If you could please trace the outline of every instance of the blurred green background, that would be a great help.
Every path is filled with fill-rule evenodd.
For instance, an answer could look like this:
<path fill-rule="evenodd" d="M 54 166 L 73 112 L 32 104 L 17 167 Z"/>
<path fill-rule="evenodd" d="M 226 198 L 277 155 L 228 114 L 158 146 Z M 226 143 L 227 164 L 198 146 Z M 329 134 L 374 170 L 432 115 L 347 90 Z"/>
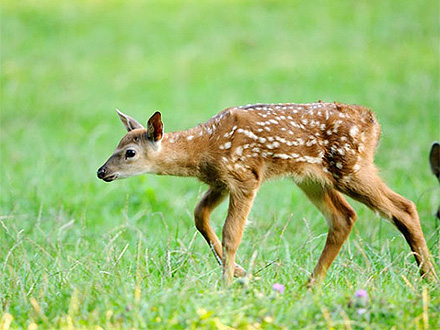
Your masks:
<path fill-rule="evenodd" d="M 240 260 L 247 268 L 252 252 L 257 251 L 256 270 L 275 260 L 278 268 L 270 266 L 261 272 L 261 280 L 252 286 L 251 306 L 247 311 L 235 312 L 245 303 L 242 290 L 212 292 L 220 272 L 201 236 L 195 234 L 191 211 L 206 188 L 194 179 L 144 176 L 107 184 L 96 179 L 96 170 L 108 157 L 125 132 L 114 111 L 115 107 L 144 123 L 155 110 L 161 110 L 166 131 L 185 129 L 205 121 L 225 107 L 253 103 L 334 101 L 367 105 L 375 111 L 382 126 L 382 139 L 375 159 L 388 186 L 417 203 L 425 235 L 438 266 L 439 258 L 439 225 L 433 215 L 440 201 L 438 183 L 429 170 L 428 155 L 431 143 L 439 138 L 439 30 L 437 1 L 213 1 L 3 1 L 1 6 L 1 152 L 0 303 L 3 312 L 14 317 L 13 326 L 26 327 L 30 324 L 64 326 L 70 314 L 76 327 L 106 324 L 110 327 L 219 327 L 215 320 L 240 329 L 255 323 L 265 326 L 264 316 L 271 315 L 270 327 L 289 327 L 303 315 L 305 321 L 295 326 L 326 326 L 323 308 L 329 309 L 331 319 L 346 320 L 338 310 L 332 314 L 333 298 L 343 307 L 353 289 L 367 287 L 390 306 L 406 306 L 402 315 L 384 312 L 384 305 L 370 307 L 376 324 L 401 328 L 405 321 L 415 327 L 422 321 L 421 282 L 405 241 L 394 228 L 354 202 L 360 217 L 353 234 L 328 274 L 326 292 L 310 295 L 300 287 L 313 268 L 325 240 L 326 223 L 290 181 L 269 182 L 261 189 L 250 217 L 252 221 L 239 252 Z M 271 284 L 277 280 L 291 287 L 290 296 L 274 302 L 269 298 Z M 220 233 L 225 210 L 224 205 L 214 215 L 213 222 Z M 225 312 L 204 318 L 196 309 L 218 310 L 220 305 Z M 375 323 L 363 319 L 354 324 L 367 328 Z M 172 308 L 165 303 L 177 295 L 179 302 Z M 416 287 L 412 290 L 399 275 L 404 274 Z M 431 287 L 429 293 L 438 304 L 438 292 Z M 41 305 L 42 313 L 30 301 L 31 296 Z M 262 290 L 264 298 L 253 297 Z M 116 318 L 118 310 L 124 317 Z"/>

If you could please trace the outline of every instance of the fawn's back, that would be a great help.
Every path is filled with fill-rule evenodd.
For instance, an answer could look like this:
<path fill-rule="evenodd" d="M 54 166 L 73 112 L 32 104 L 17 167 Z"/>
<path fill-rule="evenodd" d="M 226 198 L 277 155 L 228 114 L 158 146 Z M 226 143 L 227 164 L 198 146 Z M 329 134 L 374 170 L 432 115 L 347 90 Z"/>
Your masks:
<path fill-rule="evenodd" d="M 312 177 L 318 180 L 332 182 L 336 179 L 339 184 L 349 181 L 352 174 L 359 170 L 365 162 L 369 163 L 373 162 L 373 153 L 380 134 L 380 127 L 373 115 L 366 107 L 322 102 L 307 104 L 260 104 L 228 108 L 206 122 L 190 130 L 171 134 L 166 142 L 175 143 L 182 139 L 200 146 L 201 157 L 199 166 L 201 179 L 211 185 L 213 180 L 232 175 L 238 178 L 245 176 L 250 172 L 260 181 L 279 175 L 293 175 L 296 180 L 301 180 L 306 177 Z"/>

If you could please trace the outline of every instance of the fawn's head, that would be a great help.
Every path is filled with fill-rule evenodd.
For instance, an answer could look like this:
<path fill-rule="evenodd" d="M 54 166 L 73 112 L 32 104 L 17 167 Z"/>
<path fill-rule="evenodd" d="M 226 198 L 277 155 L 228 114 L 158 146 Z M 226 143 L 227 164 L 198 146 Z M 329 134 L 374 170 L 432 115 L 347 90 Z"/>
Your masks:
<path fill-rule="evenodd" d="M 160 112 L 155 112 L 150 118 L 147 123 L 147 128 L 145 128 L 137 121 L 129 116 L 124 114 L 117 110 L 119 116 L 128 133 L 121 139 L 114 152 L 104 165 L 99 168 L 97 172 L 97 177 L 107 182 L 110 182 L 119 178 L 124 178 L 150 172 L 154 172 L 153 167 L 155 156 L 160 149 L 160 145 L 163 134 L 163 125 Z"/>

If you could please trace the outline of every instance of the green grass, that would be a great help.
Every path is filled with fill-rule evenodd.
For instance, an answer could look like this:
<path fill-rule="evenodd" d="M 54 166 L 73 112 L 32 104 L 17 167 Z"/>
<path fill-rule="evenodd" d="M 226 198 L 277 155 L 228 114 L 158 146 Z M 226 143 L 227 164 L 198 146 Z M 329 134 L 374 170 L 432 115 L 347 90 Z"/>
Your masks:
<path fill-rule="evenodd" d="M 439 223 L 433 215 L 440 201 L 438 184 L 430 172 L 427 157 L 432 140 L 439 140 L 439 42 L 438 5 L 437 1 L 263 1 L 202 1 L 7 1 L 1 3 L 1 62 L 0 327 L 9 328 L 147 329 L 435 329 L 440 327 L 440 286 L 421 281 L 409 249 L 399 231 L 357 203 L 353 203 L 360 217 L 322 286 L 309 293 L 304 285 L 318 258 L 325 240 L 326 226 L 321 216 L 290 181 L 269 182 L 259 191 L 238 256 L 240 263 L 248 269 L 252 255 L 254 277 L 247 286 L 236 282 L 230 290 L 219 286 L 220 270 L 201 236 L 195 232 L 191 211 L 207 187 L 193 179 L 146 176 L 106 184 L 96 179 L 96 170 L 105 161 L 125 132 L 113 109 L 118 108 L 143 122 L 157 109 L 162 111 L 166 131 L 188 128 L 206 120 L 227 106 L 259 102 L 307 102 L 321 100 L 363 104 L 374 109 L 382 125 L 383 133 L 376 160 L 388 185 L 417 204 L 425 235 L 437 268 L 440 264 Z M 370 298 L 366 314 L 359 316 L 352 304 L 357 289 L 367 289 Z M 213 214 L 213 225 L 220 234 L 227 206 L 223 205 Z M 277 282 L 286 285 L 286 293 L 276 296 L 271 286 Z"/>

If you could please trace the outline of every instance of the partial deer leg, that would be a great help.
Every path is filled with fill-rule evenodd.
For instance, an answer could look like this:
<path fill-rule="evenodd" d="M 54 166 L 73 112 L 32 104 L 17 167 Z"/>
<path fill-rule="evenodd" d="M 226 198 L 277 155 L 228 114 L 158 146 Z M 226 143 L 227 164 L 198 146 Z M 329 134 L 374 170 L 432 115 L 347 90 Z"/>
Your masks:
<path fill-rule="evenodd" d="M 224 200 L 227 195 L 227 191 L 225 190 L 209 188 L 194 210 L 195 220 L 195 225 L 198 230 L 203 236 L 209 245 L 219 264 L 222 265 L 222 261 L 223 255 L 220 241 L 219 239 L 210 225 L 209 221 L 211 212 Z M 243 277 L 246 272 L 241 266 L 235 264 L 234 276 L 239 277 Z"/>
<path fill-rule="evenodd" d="M 414 254 L 416 260 L 419 266 L 422 277 L 428 276 L 437 279 L 434 269 L 431 263 L 428 249 L 422 231 L 418 214 L 414 203 L 404 198 L 393 191 L 386 186 L 377 175 L 374 167 L 364 168 L 356 174 L 349 184 L 340 187 L 340 190 L 355 199 L 363 203 L 373 210 L 377 211 L 384 217 L 391 220 L 392 222 L 404 236 Z"/>
<path fill-rule="evenodd" d="M 256 191 L 257 190 L 244 193 L 243 192 L 235 193 L 231 192 L 230 197 L 228 213 L 223 229 L 222 243 L 223 247 L 223 271 L 222 276 L 224 281 L 227 285 L 231 284 L 233 278 L 236 253 L 242 238 L 247 217 L 250 211 Z"/>
<path fill-rule="evenodd" d="M 327 271 L 333 261 L 339 252 L 343 244 L 347 238 L 356 219 L 356 213 L 340 193 L 331 188 L 324 187 L 318 183 L 304 183 L 298 185 L 305 193 L 315 206 L 319 209 L 326 219 L 329 227 L 326 243 L 318 262 L 309 281 L 310 285 L 321 280 L 325 277 Z"/>

